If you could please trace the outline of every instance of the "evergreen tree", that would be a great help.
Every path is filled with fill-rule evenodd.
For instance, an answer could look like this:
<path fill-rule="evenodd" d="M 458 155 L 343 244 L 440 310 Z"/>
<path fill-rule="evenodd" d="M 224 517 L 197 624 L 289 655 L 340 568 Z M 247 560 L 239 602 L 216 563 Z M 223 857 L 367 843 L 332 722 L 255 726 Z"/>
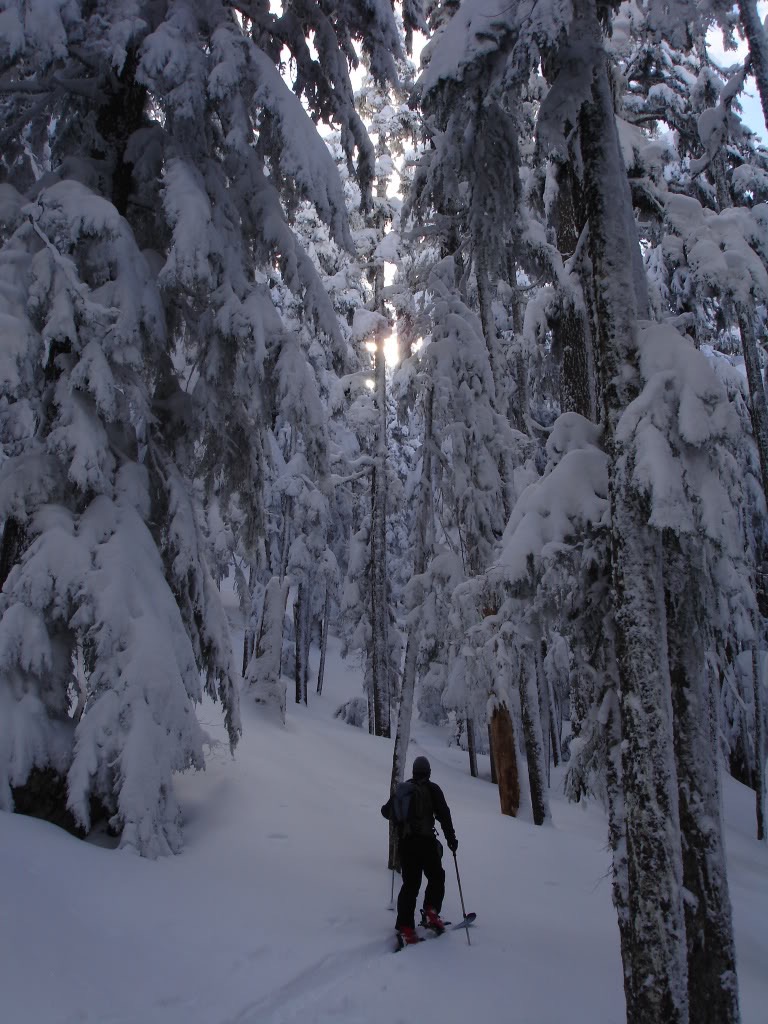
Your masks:
<path fill-rule="evenodd" d="M 3 651 L 8 663 L 0 683 L 5 706 L 2 762 L 4 807 L 37 771 L 56 787 L 66 778 L 66 799 L 80 826 L 89 827 L 91 798 L 101 801 L 124 842 L 149 855 L 177 849 L 181 840 L 171 772 L 202 764 L 202 735 L 191 706 L 201 696 L 198 672 L 205 671 L 207 692 L 221 697 L 232 744 L 239 733 L 236 687 L 226 623 L 207 563 L 195 479 L 239 520 L 241 541 L 251 565 L 266 567 L 264 509 L 275 395 L 295 395 L 295 334 L 286 331 L 268 285 L 272 268 L 301 300 L 303 319 L 326 336 L 340 366 L 347 355 L 338 321 L 314 265 L 289 224 L 299 198 L 311 202 L 339 245 L 351 247 L 343 189 L 333 160 L 307 112 L 338 121 L 347 158 L 356 159 L 364 208 L 370 201 L 372 147 L 355 109 L 348 69 L 358 40 L 377 79 L 393 77 L 401 43 L 390 4 L 289 4 L 278 17 L 264 4 L 182 1 L 161 5 L 127 2 L 46 7 L 13 7 L 2 20 L 3 112 L 14 133 L 1 157 L 6 209 L 2 256 L 8 281 L 2 301 L 16 340 L 4 382 L 4 442 L 12 446 L 3 465 Z M 98 574 L 130 552 L 137 556 L 120 592 L 104 587 Z M 68 707 L 74 659 L 82 665 L 86 689 L 76 724 Z M 298 71 L 293 92 L 277 70 L 283 45 L 293 53 Z M 54 566 L 61 536 L 71 537 L 72 561 Z M 158 609 L 142 607 L 151 592 Z M 317 56 L 306 45 L 313 33 Z"/>

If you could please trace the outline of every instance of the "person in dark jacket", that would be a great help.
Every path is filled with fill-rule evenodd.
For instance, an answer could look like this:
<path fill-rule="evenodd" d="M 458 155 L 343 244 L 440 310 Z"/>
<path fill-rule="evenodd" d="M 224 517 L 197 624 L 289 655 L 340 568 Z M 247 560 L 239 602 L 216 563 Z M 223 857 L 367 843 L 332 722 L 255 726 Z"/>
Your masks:
<path fill-rule="evenodd" d="M 427 757 L 419 756 L 413 762 L 411 782 L 418 787 L 415 798 L 415 812 L 411 811 L 407 822 L 397 824 L 402 877 L 402 885 L 398 896 L 396 930 L 403 945 L 419 941 L 415 928 L 415 911 L 423 875 L 427 880 L 421 921 L 436 932 L 442 932 L 445 926 L 440 917 L 445 888 L 445 873 L 441 863 L 442 848 L 435 831 L 435 818 L 439 822 L 449 849 L 454 853 L 458 846 L 449 808 L 441 788 L 435 783 L 430 781 L 431 767 Z M 393 796 L 381 808 L 382 815 L 389 821 L 394 815 Z"/>

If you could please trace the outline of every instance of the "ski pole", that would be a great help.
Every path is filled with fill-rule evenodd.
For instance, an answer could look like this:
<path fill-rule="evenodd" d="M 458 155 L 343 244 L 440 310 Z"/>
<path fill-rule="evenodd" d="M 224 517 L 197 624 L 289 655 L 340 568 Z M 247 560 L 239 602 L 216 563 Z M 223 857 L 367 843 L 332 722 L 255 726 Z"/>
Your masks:
<path fill-rule="evenodd" d="M 455 867 L 458 886 L 463 918 L 465 922 L 467 916 L 466 913 L 461 884 L 456 853 L 457 852 L 453 851 L 453 856 Z M 469 946 L 471 942 L 469 934 L 469 926 L 465 923 L 465 930 Z"/>

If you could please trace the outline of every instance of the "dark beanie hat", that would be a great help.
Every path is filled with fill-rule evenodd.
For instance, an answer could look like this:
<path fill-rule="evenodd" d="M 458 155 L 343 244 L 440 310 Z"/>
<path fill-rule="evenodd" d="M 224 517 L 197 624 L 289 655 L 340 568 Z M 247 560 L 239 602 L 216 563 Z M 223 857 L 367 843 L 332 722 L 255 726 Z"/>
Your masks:
<path fill-rule="evenodd" d="M 414 778 L 429 778 L 431 773 L 431 767 L 428 759 L 424 756 L 419 756 L 414 759 L 412 772 Z"/>

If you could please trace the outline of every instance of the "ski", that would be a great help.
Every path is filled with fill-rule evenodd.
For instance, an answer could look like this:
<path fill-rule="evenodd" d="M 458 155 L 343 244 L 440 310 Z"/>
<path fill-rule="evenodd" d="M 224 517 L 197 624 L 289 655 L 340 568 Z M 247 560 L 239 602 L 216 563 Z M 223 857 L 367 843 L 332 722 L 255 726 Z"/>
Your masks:
<path fill-rule="evenodd" d="M 463 920 L 455 924 L 450 924 L 450 922 L 446 922 L 446 927 L 450 926 L 451 930 L 454 930 L 460 928 L 472 926 L 475 921 L 477 916 L 475 912 L 471 912 L 467 914 Z"/>
<path fill-rule="evenodd" d="M 466 915 L 464 919 L 456 923 L 449 921 L 443 921 L 444 926 L 443 930 L 454 930 L 458 928 L 467 927 L 473 925 L 477 916 L 475 912 L 471 912 Z M 442 932 L 429 926 L 422 921 L 421 926 L 422 927 L 435 934 L 442 934 Z"/>

